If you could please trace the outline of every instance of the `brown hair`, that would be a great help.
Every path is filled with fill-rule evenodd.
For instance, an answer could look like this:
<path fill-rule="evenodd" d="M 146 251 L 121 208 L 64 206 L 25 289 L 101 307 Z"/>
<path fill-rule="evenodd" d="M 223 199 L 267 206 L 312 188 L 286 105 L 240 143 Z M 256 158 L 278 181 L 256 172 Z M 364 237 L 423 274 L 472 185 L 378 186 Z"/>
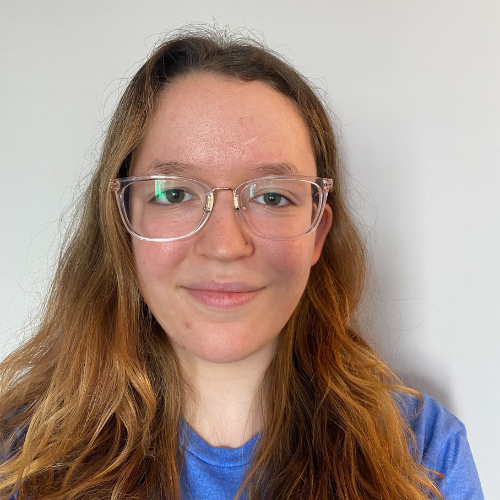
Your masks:
<path fill-rule="evenodd" d="M 130 82 L 112 118 L 97 169 L 84 196 L 75 228 L 63 252 L 37 333 L 0 364 L 0 423 L 4 460 L 0 467 L 0 498 L 7 498 L 17 489 L 19 499 L 144 498 L 179 499 L 182 464 L 178 432 L 182 408 L 182 377 L 166 335 L 159 329 L 140 296 L 129 236 L 121 223 L 109 187 L 110 180 L 126 173 L 131 155 L 148 126 L 161 91 L 180 76 L 202 70 L 250 81 L 263 81 L 295 102 L 309 128 L 315 152 L 318 175 L 336 180 L 328 200 L 333 212 L 333 225 L 318 263 L 312 268 L 307 287 L 295 311 L 280 335 L 278 352 L 267 371 L 261 388 L 265 397 L 265 426 L 240 492 L 244 490 L 250 499 L 426 499 L 430 493 L 441 499 L 432 473 L 417 463 L 414 455 L 415 443 L 408 424 L 401 415 L 402 394 L 417 394 L 403 387 L 356 330 L 354 320 L 364 283 L 365 261 L 363 245 L 345 205 L 335 139 L 325 107 L 309 83 L 286 62 L 258 42 L 207 28 L 175 34 L 158 46 Z"/>

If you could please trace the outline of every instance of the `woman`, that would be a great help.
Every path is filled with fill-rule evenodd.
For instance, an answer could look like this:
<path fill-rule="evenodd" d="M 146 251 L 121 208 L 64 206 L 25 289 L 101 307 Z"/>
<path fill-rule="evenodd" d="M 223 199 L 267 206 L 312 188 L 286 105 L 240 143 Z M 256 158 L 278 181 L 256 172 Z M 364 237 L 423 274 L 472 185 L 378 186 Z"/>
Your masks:
<path fill-rule="evenodd" d="M 354 322 L 365 273 L 363 247 L 345 206 L 334 136 L 323 105 L 303 77 L 267 49 L 251 41 L 201 30 L 172 37 L 159 46 L 130 82 L 111 121 L 98 168 L 81 204 L 80 220 L 63 254 L 37 335 L 2 362 L 1 415 L 4 460 L 0 468 L 0 498 L 156 498 L 347 499 L 483 498 L 462 425 L 435 401 L 404 387 L 361 337 Z"/>

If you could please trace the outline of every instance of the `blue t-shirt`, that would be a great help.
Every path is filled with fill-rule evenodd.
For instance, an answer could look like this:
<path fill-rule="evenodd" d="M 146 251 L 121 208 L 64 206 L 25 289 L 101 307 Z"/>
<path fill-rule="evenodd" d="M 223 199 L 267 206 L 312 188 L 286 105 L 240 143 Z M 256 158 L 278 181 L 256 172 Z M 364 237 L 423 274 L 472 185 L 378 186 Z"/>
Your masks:
<path fill-rule="evenodd" d="M 403 413 L 410 423 L 416 438 L 421 463 L 429 469 L 442 473 L 446 478 L 440 482 L 440 488 L 445 500 L 484 500 L 480 482 L 467 439 L 464 425 L 436 400 L 424 394 L 424 404 L 422 410 L 415 416 L 420 401 L 415 398 L 405 398 L 407 406 Z M 212 447 L 186 425 L 185 454 L 185 461 L 182 479 L 182 500 L 233 500 L 243 480 L 246 467 L 251 457 L 251 453 L 258 439 L 258 434 L 241 447 L 236 449 Z"/>
<path fill-rule="evenodd" d="M 467 439 L 464 425 L 437 401 L 423 393 L 424 403 L 422 410 L 415 416 L 420 401 L 415 398 L 404 399 L 407 405 L 403 412 L 404 416 L 411 425 L 416 438 L 420 460 L 427 468 L 441 473 L 446 477 L 439 484 L 445 500 L 484 500 L 480 482 Z M 259 435 L 255 436 L 241 447 L 236 449 L 212 447 L 199 436 L 188 426 L 184 424 L 184 438 L 185 460 L 182 478 L 182 500 L 233 500 L 243 480 L 246 468 Z M 16 494 L 10 500 L 15 500 Z"/>

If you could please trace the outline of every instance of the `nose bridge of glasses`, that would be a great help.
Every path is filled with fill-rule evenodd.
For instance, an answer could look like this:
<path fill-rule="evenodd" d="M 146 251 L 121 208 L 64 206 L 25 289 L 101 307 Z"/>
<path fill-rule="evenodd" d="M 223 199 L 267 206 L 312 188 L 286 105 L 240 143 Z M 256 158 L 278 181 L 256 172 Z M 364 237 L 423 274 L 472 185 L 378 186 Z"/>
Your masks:
<path fill-rule="evenodd" d="M 211 212 L 213 208 L 214 203 L 215 191 L 228 190 L 232 192 L 233 194 L 233 204 L 236 211 L 240 211 L 239 202 L 238 196 L 236 192 L 236 191 L 229 187 L 215 187 L 208 193 L 207 198 L 206 210 L 207 212 Z"/>

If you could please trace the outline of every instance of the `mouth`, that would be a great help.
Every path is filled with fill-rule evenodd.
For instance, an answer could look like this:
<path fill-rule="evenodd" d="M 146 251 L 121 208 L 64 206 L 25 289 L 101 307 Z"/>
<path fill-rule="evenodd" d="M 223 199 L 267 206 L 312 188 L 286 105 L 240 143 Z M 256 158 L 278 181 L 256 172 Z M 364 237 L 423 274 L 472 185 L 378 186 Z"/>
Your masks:
<path fill-rule="evenodd" d="M 184 287 L 188 294 L 198 302 L 211 309 L 225 310 L 240 307 L 250 302 L 259 295 L 263 288 L 259 288 L 242 282 L 230 282 L 224 283 L 210 282 L 204 283 L 197 283 L 185 286 Z"/>

